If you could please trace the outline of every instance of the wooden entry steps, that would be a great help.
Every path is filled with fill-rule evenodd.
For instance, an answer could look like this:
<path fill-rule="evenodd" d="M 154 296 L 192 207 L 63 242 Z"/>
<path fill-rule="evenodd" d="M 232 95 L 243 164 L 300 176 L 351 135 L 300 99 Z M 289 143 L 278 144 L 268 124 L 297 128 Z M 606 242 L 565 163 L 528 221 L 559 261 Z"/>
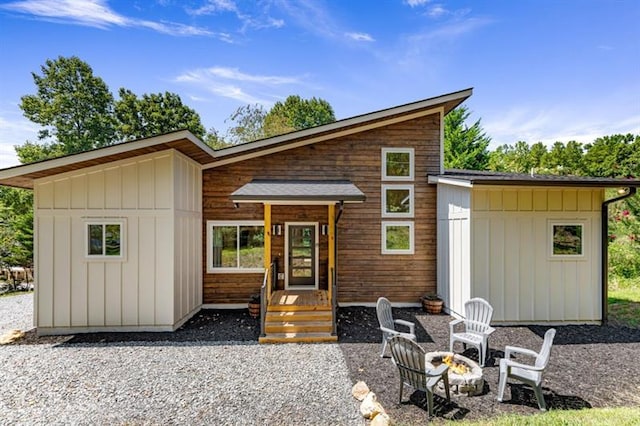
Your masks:
<path fill-rule="evenodd" d="M 279 290 L 274 293 L 270 304 L 267 308 L 265 327 L 266 336 L 258 338 L 260 343 L 300 343 L 337 342 L 337 336 L 332 336 L 332 313 L 331 306 L 328 302 L 326 291 L 318 290 L 309 290 L 285 291 Z"/>

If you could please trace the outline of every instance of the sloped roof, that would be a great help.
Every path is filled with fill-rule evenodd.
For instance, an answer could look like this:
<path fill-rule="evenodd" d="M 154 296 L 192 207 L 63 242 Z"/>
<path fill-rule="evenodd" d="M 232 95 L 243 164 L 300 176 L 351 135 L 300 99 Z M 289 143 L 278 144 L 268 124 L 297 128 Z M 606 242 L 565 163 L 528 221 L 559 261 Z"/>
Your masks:
<path fill-rule="evenodd" d="M 12 167 L 0 170 L 0 185 L 32 189 L 34 179 L 42 178 L 66 172 L 168 149 L 175 149 L 195 160 L 205 168 L 214 167 L 319 142 L 431 114 L 441 108 L 446 114 L 472 95 L 472 88 L 341 120 L 328 124 L 218 150 L 213 150 L 188 131 L 182 130 L 161 135 L 118 144 L 107 147 L 34 163 Z"/>
<path fill-rule="evenodd" d="M 276 202 L 280 201 L 289 203 L 293 202 L 310 203 L 345 202 L 349 203 L 364 202 L 366 198 L 364 193 L 355 185 L 349 181 L 304 181 L 282 180 L 255 180 L 246 184 L 231 194 L 230 199 L 234 202 L 261 202 L 265 201 Z"/>
<path fill-rule="evenodd" d="M 429 176 L 429 182 L 434 183 L 446 183 L 467 186 L 483 185 L 506 186 L 550 186 L 573 187 L 596 187 L 605 188 L 628 187 L 640 187 L 640 179 L 620 178 L 610 178 L 594 177 L 527 174 L 505 173 L 488 171 L 458 170 L 453 169 L 445 170 L 444 174 Z"/>

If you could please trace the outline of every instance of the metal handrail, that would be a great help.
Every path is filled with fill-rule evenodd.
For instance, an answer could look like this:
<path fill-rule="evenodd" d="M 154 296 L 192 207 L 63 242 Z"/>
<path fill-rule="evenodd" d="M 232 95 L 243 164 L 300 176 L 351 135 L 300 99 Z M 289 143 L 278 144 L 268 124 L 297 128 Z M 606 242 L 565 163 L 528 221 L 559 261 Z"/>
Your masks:
<path fill-rule="evenodd" d="M 270 302 L 272 294 L 272 286 L 273 278 L 270 274 L 276 274 L 276 266 L 275 262 L 272 262 L 267 270 L 265 270 L 263 281 L 260 292 L 260 336 L 265 338 L 266 334 L 265 326 L 266 318 L 267 308 Z"/>
<path fill-rule="evenodd" d="M 332 296 L 331 300 L 332 310 L 332 336 L 337 336 L 337 278 L 336 273 L 334 268 L 331 268 L 330 273 L 332 277 Z"/>

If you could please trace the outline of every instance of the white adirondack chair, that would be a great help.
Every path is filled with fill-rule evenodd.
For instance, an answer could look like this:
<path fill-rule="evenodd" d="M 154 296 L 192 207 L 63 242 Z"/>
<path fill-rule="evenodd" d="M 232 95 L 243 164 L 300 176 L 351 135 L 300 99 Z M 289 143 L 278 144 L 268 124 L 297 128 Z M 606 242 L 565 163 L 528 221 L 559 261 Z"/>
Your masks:
<path fill-rule="evenodd" d="M 416 343 L 402 336 L 396 336 L 389 339 L 389 343 L 393 360 L 399 371 L 400 377 L 400 385 L 399 402 L 402 403 L 402 396 L 404 384 L 408 384 L 417 390 L 421 390 L 425 392 L 427 396 L 427 403 L 429 415 L 433 415 L 433 393 L 435 385 L 442 379 L 447 399 L 450 402 L 450 392 L 448 378 L 448 365 L 442 364 L 433 369 L 426 369 L 425 350 Z"/>
<path fill-rule="evenodd" d="M 477 348 L 479 357 L 479 362 L 480 366 L 484 367 L 488 350 L 488 337 L 496 330 L 490 324 L 492 318 L 493 310 L 492 306 L 485 300 L 481 298 L 474 298 L 469 300 L 465 304 L 465 318 L 454 320 L 450 322 L 450 346 L 449 350 L 453 352 L 454 343 L 458 341 L 462 342 L 465 349 L 467 344 Z M 464 324 L 464 330 L 460 331 L 455 330 L 460 329 L 459 324 Z"/>
<path fill-rule="evenodd" d="M 529 349 L 510 346 L 506 346 L 505 351 L 505 358 L 500 360 L 500 375 L 499 384 L 498 401 L 502 402 L 507 380 L 507 378 L 513 378 L 525 383 L 533 387 L 538 403 L 540 410 L 546 411 L 546 405 L 542 391 L 543 374 L 549 360 L 554 337 L 557 331 L 552 328 L 545 333 L 543 345 L 539 353 Z M 522 354 L 535 357 L 535 361 L 534 365 L 520 363 L 510 359 L 512 354 Z"/>
<path fill-rule="evenodd" d="M 380 328 L 382 332 L 382 351 L 380 356 L 383 358 L 389 338 L 396 336 L 402 336 L 413 341 L 417 341 L 415 333 L 415 324 L 411 322 L 399 319 L 393 319 L 391 302 L 387 299 L 381 296 L 377 302 L 376 310 Z M 409 329 L 408 333 L 396 330 L 395 325 L 401 325 L 406 327 Z"/>

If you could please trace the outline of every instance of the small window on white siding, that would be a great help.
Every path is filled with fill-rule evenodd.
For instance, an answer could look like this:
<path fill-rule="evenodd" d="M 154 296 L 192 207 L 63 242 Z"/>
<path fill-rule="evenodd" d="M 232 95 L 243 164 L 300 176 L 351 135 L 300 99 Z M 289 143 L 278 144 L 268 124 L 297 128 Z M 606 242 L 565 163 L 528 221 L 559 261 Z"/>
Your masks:
<path fill-rule="evenodd" d="M 86 257 L 93 259 L 123 259 L 125 254 L 124 245 L 124 221 L 120 220 L 115 221 L 107 220 L 91 220 L 86 222 Z"/>
<path fill-rule="evenodd" d="M 264 272 L 264 223 L 260 221 L 207 221 L 207 273 L 221 273 L 226 272 L 243 273 Z"/>
<path fill-rule="evenodd" d="M 585 228 L 584 223 L 576 222 L 572 223 L 568 222 L 550 222 L 551 244 L 551 253 L 552 257 L 583 257 L 585 254 Z"/>
<path fill-rule="evenodd" d="M 404 221 L 402 222 L 382 222 L 382 254 L 414 254 L 414 225 L 412 221 Z"/>
<path fill-rule="evenodd" d="M 382 148 L 382 180 L 387 181 L 410 181 L 414 180 L 414 148 Z"/>
<path fill-rule="evenodd" d="M 410 218 L 414 217 L 414 185 L 382 185 L 382 216 L 385 217 Z"/>

